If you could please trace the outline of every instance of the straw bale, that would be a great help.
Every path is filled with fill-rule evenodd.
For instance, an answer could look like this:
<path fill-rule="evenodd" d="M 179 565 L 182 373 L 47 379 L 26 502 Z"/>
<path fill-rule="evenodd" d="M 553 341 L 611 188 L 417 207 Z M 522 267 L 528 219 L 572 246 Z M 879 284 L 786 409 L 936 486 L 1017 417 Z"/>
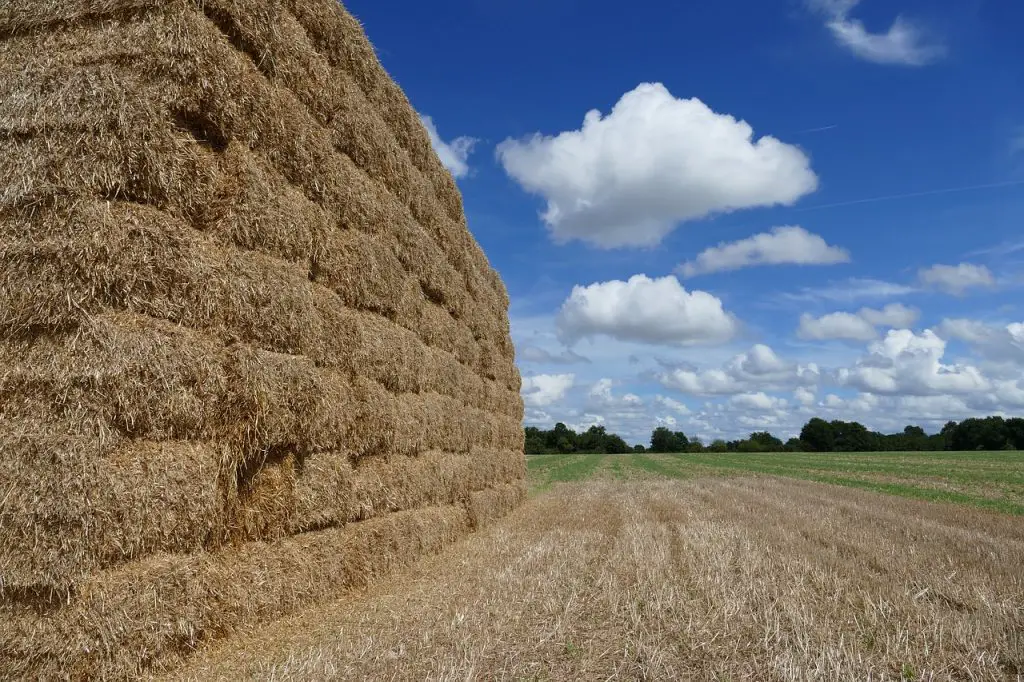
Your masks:
<path fill-rule="evenodd" d="M 357 458 L 344 451 L 317 453 L 302 460 L 295 481 L 295 510 L 292 532 L 297 533 L 366 520 L 384 514 L 426 506 L 469 503 L 471 492 L 524 478 L 525 466 L 521 451 L 474 448 L 470 453 L 457 454 L 438 450 L 429 450 L 413 456 L 394 456 Z"/>
<path fill-rule="evenodd" d="M 386 238 L 364 233 L 357 230 L 332 230 L 326 235 L 313 264 L 313 280 L 335 292 L 347 306 L 378 313 L 390 319 L 406 319 L 422 297 L 416 279 L 405 271 Z"/>
<path fill-rule="evenodd" d="M 97 434 L 68 434 L 65 424 L 0 417 L 0 451 L 5 455 L 0 474 L 0 564 L 0 603 L 16 595 L 11 590 L 44 600 L 69 590 L 76 581 L 97 570 L 161 551 L 195 552 L 208 544 L 218 533 L 222 500 L 218 482 L 220 454 L 215 448 L 197 442 L 124 440 L 116 437 L 104 439 Z M 39 476 L 40 471 L 62 472 L 62 475 Z"/>
<path fill-rule="evenodd" d="M 385 454 L 394 446 L 398 419 L 398 412 L 395 396 L 379 383 L 365 376 L 357 376 L 353 383 L 353 399 L 351 405 L 351 420 L 343 446 L 359 457 Z"/>
<path fill-rule="evenodd" d="M 359 329 L 359 344 L 354 351 L 354 362 L 361 374 L 376 381 L 393 393 L 417 393 L 424 389 L 435 371 L 433 355 L 414 332 L 400 326 L 377 314 L 360 312 L 355 314 Z"/>
<path fill-rule="evenodd" d="M 522 481 L 500 485 L 473 493 L 468 507 L 472 526 L 478 528 L 487 525 L 495 520 L 505 516 L 511 511 L 520 505 L 526 498 L 526 489 Z"/>
<path fill-rule="evenodd" d="M 271 543 L 253 542 L 234 548 L 194 555 L 159 555 L 117 570 L 97 573 L 81 584 L 76 598 L 68 605 L 46 612 L 8 612 L 0 629 L 0 672 L 13 678 L 129 678 L 168 667 L 206 640 L 289 613 L 301 607 L 342 595 L 427 554 L 436 553 L 469 531 L 469 518 L 464 506 L 443 506 L 401 512 L 343 528 L 305 534 Z"/>
<path fill-rule="evenodd" d="M 319 205 L 311 201 L 265 160 L 240 143 L 231 141 L 219 160 L 217 195 L 200 228 L 217 236 L 221 242 L 274 256 L 306 266 L 316 257 L 315 248 L 325 248 L 328 233 L 336 227 L 336 221 Z"/>
<path fill-rule="evenodd" d="M 229 389 L 222 346 L 190 330 L 143 316 L 105 314 L 92 319 L 71 335 L 42 338 L 33 342 L 13 340 L 0 345 L 0 409 L 9 416 L 62 415 L 75 409 L 74 421 L 88 416 L 98 431 L 154 440 L 208 440 L 214 438 L 223 419 L 222 407 Z"/>
<path fill-rule="evenodd" d="M 226 417 L 225 432 L 229 438 L 236 438 L 242 458 L 262 457 L 272 450 L 292 450 L 301 454 L 322 450 L 336 449 L 359 439 L 354 433 L 366 428 L 379 415 L 372 411 L 373 401 L 363 392 L 366 385 L 378 388 L 377 395 L 387 393 L 374 382 L 362 381 L 353 387 L 348 377 L 318 367 L 307 357 L 279 354 L 240 346 L 231 353 L 228 369 L 231 390 L 223 407 Z"/>
<path fill-rule="evenodd" d="M 473 371 L 479 361 L 479 347 L 470 330 L 453 317 L 444 308 L 424 299 L 418 309 L 419 314 L 417 327 L 415 331 L 419 332 L 421 339 L 430 346 L 452 353 L 469 371 Z"/>

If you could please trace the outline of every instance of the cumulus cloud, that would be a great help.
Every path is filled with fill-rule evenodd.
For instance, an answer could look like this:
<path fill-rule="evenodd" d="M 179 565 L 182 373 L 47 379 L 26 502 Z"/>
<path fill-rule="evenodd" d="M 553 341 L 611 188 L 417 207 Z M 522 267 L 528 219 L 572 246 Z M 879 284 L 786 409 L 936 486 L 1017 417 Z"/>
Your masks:
<path fill-rule="evenodd" d="M 523 377 L 521 393 L 525 404 L 530 407 L 542 407 L 549 406 L 563 399 L 575 383 L 575 374 L 545 375 L 538 375 Z"/>
<path fill-rule="evenodd" d="M 896 303 L 886 305 L 883 309 L 879 310 L 868 308 L 863 308 L 857 313 L 861 318 L 873 325 L 882 327 L 897 328 L 908 328 L 914 326 L 920 315 L 920 310 Z"/>
<path fill-rule="evenodd" d="M 458 137 L 450 142 L 445 142 L 440 136 L 433 119 L 429 116 L 421 115 L 421 120 L 428 133 L 432 146 L 442 163 L 455 178 L 464 178 L 469 172 L 468 159 L 474 147 L 478 141 L 474 138 L 465 136 Z"/>
<path fill-rule="evenodd" d="M 660 406 L 677 413 L 681 415 L 687 415 L 691 413 L 691 411 L 687 405 L 679 401 L 669 397 L 660 395 L 655 397 L 655 402 Z"/>
<path fill-rule="evenodd" d="M 509 139 L 500 144 L 496 153 L 506 172 L 526 190 L 542 197 L 548 204 L 542 216 L 556 242 L 581 240 L 603 248 L 656 245 L 681 222 L 752 207 L 790 205 L 817 188 L 818 181 L 804 152 L 769 135 L 755 139 L 750 124 L 714 111 L 698 99 L 677 99 L 661 84 L 645 83 L 623 96 L 606 117 L 596 110 L 588 112 L 580 129 L 549 136 L 538 134 L 522 140 Z"/>
<path fill-rule="evenodd" d="M 942 363 L 947 343 L 932 330 L 926 330 L 919 335 L 909 330 L 891 330 L 884 339 L 869 344 L 867 355 L 852 368 L 842 368 L 835 374 L 839 383 L 868 393 L 910 395 L 932 395 L 966 393 L 988 390 L 991 385 L 977 368 L 969 365 Z"/>
<path fill-rule="evenodd" d="M 835 340 L 868 341 L 876 339 L 879 335 L 877 327 L 904 328 L 912 326 L 919 316 L 919 311 L 899 304 L 890 304 L 879 310 L 864 307 L 855 314 L 847 312 L 837 312 L 818 317 L 807 314 L 801 316 L 797 333 L 800 338 L 811 340 Z"/>
<path fill-rule="evenodd" d="M 570 345 L 584 338 L 604 335 L 618 340 L 660 345 L 676 345 L 683 346 L 727 341 L 736 334 L 738 323 L 732 315 L 725 311 L 721 300 L 707 292 L 686 290 L 674 276 L 653 279 L 636 274 L 627 281 L 614 280 L 585 286 L 576 286 L 561 308 L 556 320 L 557 333 L 561 341 Z"/>
<path fill-rule="evenodd" d="M 745 239 L 729 243 L 722 243 L 700 253 L 695 260 L 682 264 L 677 271 L 685 277 L 724 271 L 729 271 L 752 266 L 789 264 L 798 265 L 828 265 L 850 262 L 849 253 L 841 248 L 829 245 L 822 237 L 811 233 L 799 226 L 774 227 L 769 233 L 761 233 Z"/>
<path fill-rule="evenodd" d="M 664 386 L 686 394 L 707 396 L 732 395 L 748 392 L 789 389 L 801 385 L 814 385 L 819 381 L 820 369 L 814 364 L 800 365 L 784 361 L 768 346 L 759 343 L 747 351 L 736 356 L 721 368 L 698 369 L 684 368 L 670 369 L 657 375 L 658 381 Z"/>
<path fill-rule="evenodd" d="M 745 393 L 732 396 L 729 400 L 732 405 L 742 408 L 755 411 L 771 411 L 785 409 L 789 403 L 786 400 L 775 396 L 770 396 L 763 392 L 758 392 L 754 393 Z"/>
<path fill-rule="evenodd" d="M 969 344 L 982 356 L 995 362 L 1006 362 L 1024 365 L 1024 323 L 1012 323 L 1005 325 L 992 325 L 977 321 L 965 319 L 944 319 L 937 329 L 938 334 L 944 338 L 960 340 Z"/>
<path fill-rule="evenodd" d="M 858 315 L 844 312 L 836 312 L 817 318 L 807 313 L 801 316 L 797 333 L 800 338 L 811 340 L 850 340 L 863 341 L 872 340 L 878 337 L 878 333 L 874 325 Z"/>
<path fill-rule="evenodd" d="M 816 399 L 815 391 L 809 388 L 800 386 L 796 388 L 793 392 L 794 399 L 801 405 L 807 406 L 815 404 Z"/>
<path fill-rule="evenodd" d="M 946 54 L 946 48 L 921 27 L 905 17 L 897 16 L 887 31 L 883 33 L 871 33 L 862 21 L 851 16 L 852 10 L 859 4 L 859 0 L 808 0 L 808 5 L 824 14 L 826 25 L 837 43 L 862 59 L 876 63 L 909 66 L 922 66 L 932 63 Z"/>
<path fill-rule="evenodd" d="M 995 278 L 989 269 L 984 266 L 964 263 L 955 266 L 939 264 L 919 271 L 918 276 L 922 284 L 955 295 L 963 295 L 969 288 L 984 287 L 991 287 L 995 285 Z"/>

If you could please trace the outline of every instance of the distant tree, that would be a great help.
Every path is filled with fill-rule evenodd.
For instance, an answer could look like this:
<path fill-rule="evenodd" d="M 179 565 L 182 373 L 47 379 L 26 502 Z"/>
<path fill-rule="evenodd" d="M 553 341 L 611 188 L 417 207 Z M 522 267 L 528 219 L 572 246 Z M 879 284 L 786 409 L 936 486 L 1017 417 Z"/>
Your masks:
<path fill-rule="evenodd" d="M 804 426 L 801 431 L 800 438 L 804 445 L 805 450 L 813 452 L 829 452 L 834 449 L 835 441 L 835 437 L 832 425 L 824 420 L 816 417 L 809 420 Z"/>
<path fill-rule="evenodd" d="M 1004 421 L 1004 429 L 1008 444 L 1018 450 L 1024 450 L 1024 418 L 1011 418 Z"/>
<path fill-rule="evenodd" d="M 657 453 L 677 453 L 685 451 L 689 443 L 688 439 L 683 432 L 673 432 L 666 427 L 658 426 L 652 433 L 650 451 Z"/>
<path fill-rule="evenodd" d="M 750 435 L 748 440 L 756 446 L 760 452 L 781 452 L 784 448 L 784 443 L 778 438 L 765 430 L 760 432 L 755 432 Z"/>
<path fill-rule="evenodd" d="M 960 423 L 953 436 L 953 445 L 955 450 L 1001 450 L 1008 442 L 1006 425 L 1002 417 L 995 416 L 982 419 L 974 418 L 967 419 Z"/>
<path fill-rule="evenodd" d="M 954 437 L 959 426 L 957 422 L 953 421 L 948 421 L 942 428 L 941 433 L 944 443 L 944 450 L 954 450 Z"/>
<path fill-rule="evenodd" d="M 793 437 L 789 439 L 785 444 L 785 450 L 788 452 L 802 452 L 804 446 L 802 441 L 798 438 Z"/>
<path fill-rule="evenodd" d="M 716 453 L 723 453 L 728 452 L 728 446 L 727 442 L 721 439 L 715 439 L 707 448 L 708 451 Z"/>
<path fill-rule="evenodd" d="M 606 435 L 603 446 L 603 452 L 610 454 L 624 454 L 630 452 L 631 449 L 624 439 L 616 434 Z"/>
<path fill-rule="evenodd" d="M 576 448 L 578 452 L 598 454 L 602 454 L 607 452 L 607 443 L 608 435 L 604 426 L 600 425 L 593 425 L 588 430 L 583 433 L 578 435 L 576 441 Z"/>
<path fill-rule="evenodd" d="M 690 453 L 700 453 L 705 451 L 705 447 L 701 440 L 695 438 L 690 441 L 687 447 L 686 451 Z"/>
<path fill-rule="evenodd" d="M 542 454 L 546 451 L 544 435 L 537 427 L 529 426 L 525 428 L 525 454 Z"/>
<path fill-rule="evenodd" d="M 865 426 L 857 422 L 832 421 L 830 425 L 832 430 L 833 450 L 843 452 L 861 452 L 877 450 L 875 439 Z"/>
<path fill-rule="evenodd" d="M 633 446 L 633 451 L 637 453 L 642 453 L 646 452 L 646 447 L 642 444 L 637 444 Z"/>

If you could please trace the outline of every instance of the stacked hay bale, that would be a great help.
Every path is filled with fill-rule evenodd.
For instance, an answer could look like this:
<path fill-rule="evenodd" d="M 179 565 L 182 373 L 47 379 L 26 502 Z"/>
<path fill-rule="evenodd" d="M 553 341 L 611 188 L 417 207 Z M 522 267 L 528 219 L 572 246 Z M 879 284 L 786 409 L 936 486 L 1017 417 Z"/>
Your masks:
<path fill-rule="evenodd" d="M 332 596 L 447 543 L 515 506 L 523 497 L 522 410 L 503 285 L 466 228 L 459 192 L 435 155 L 415 112 L 379 64 L 358 23 L 333 0 L 6 0 L 0 7 L 0 502 L 0 676 L 126 676 L 168 665 L 201 642 Z"/>

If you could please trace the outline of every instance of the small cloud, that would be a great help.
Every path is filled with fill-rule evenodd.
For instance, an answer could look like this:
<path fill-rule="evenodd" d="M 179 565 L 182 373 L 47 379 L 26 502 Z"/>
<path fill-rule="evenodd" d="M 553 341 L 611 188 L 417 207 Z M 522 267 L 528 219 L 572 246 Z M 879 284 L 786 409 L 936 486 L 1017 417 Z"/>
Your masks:
<path fill-rule="evenodd" d="M 558 375 L 539 375 L 523 377 L 521 393 L 525 404 L 530 407 L 546 407 L 563 399 L 568 391 L 575 385 L 575 374 L 560 374 Z"/>
<path fill-rule="evenodd" d="M 528 192 L 538 195 L 547 203 L 542 218 L 557 243 L 579 240 L 601 248 L 656 246 L 681 223 L 723 213 L 759 207 L 790 206 L 817 189 L 818 179 L 804 150 L 770 136 L 756 137 L 750 124 L 731 115 L 714 111 L 698 98 L 676 98 L 662 83 L 645 83 L 624 94 L 607 115 L 595 109 L 586 114 L 580 128 L 549 136 L 538 133 L 523 139 L 507 139 L 497 147 L 497 156 L 507 174 Z"/>
<path fill-rule="evenodd" d="M 918 310 L 894 303 L 886 306 L 881 310 L 863 308 L 855 314 L 846 312 L 836 312 L 816 318 L 808 314 L 801 315 L 797 336 L 809 340 L 832 340 L 869 341 L 878 338 L 879 334 L 877 327 L 900 328 L 907 328 L 913 325 L 921 314 Z"/>
<path fill-rule="evenodd" d="M 734 316 L 724 310 L 721 300 L 705 291 L 687 291 L 674 276 L 653 279 L 636 274 L 627 281 L 616 280 L 575 287 L 559 312 L 556 322 L 558 338 L 569 346 L 586 337 L 605 336 L 622 341 L 632 341 L 657 345 L 684 346 L 728 341 L 735 335 L 739 325 Z"/>
<path fill-rule="evenodd" d="M 841 248 L 829 245 L 822 237 L 811 233 L 799 226 L 774 227 L 770 233 L 761 233 L 745 239 L 729 243 L 722 243 L 700 253 L 695 260 L 682 264 L 677 271 L 685 277 L 756 266 L 789 264 L 796 265 L 828 265 L 850 262 L 849 253 Z"/>
<path fill-rule="evenodd" d="M 920 283 L 954 295 L 963 295 L 969 288 L 983 287 L 990 288 L 996 285 L 995 279 L 988 267 L 966 263 L 961 263 L 955 266 L 939 264 L 919 271 L 918 275 Z"/>
<path fill-rule="evenodd" d="M 840 340 L 867 341 L 876 339 L 878 335 L 876 328 L 869 322 L 858 315 L 842 312 L 836 312 L 817 318 L 807 314 L 802 315 L 797 333 L 800 338 L 811 340 Z"/>
<path fill-rule="evenodd" d="M 868 278 L 851 278 L 844 281 L 817 288 L 806 288 L 798 292 L 782 294 L 783 298 L 794 301 L 827 301 L 851 303 L 859 300 L 886 299 L 915 293 L 919 291 L 916 287 L 880 280 Z"/>
<path fill-rule="evenodd" d="M 808 0 L 808 6 L 824 15 L 826 26 L 832 34 L 837 43 L 864 60 L 876 63 L 909 66 L 923 66 L 934 62 L 946 54 L 946 47 L 930 36 L 925 29 L 902 16 L 897 16 L 887 31 L 883 33 L 871 33 L 863 22 L 850 16 L 853 9 L 859 4 L 859 0 Z"/>
<path fill-rule="evenodd" d="M 431 116 L 421 115 L 421 120 L 428 133 L 432 146 L 443 164 L 456 179 L 465 177 L 469 172 L 468 159 L 474 147 L 478 141 L 474 138 L 465 136 L 459 137 L 448 143 L 442 140 Z"/>

